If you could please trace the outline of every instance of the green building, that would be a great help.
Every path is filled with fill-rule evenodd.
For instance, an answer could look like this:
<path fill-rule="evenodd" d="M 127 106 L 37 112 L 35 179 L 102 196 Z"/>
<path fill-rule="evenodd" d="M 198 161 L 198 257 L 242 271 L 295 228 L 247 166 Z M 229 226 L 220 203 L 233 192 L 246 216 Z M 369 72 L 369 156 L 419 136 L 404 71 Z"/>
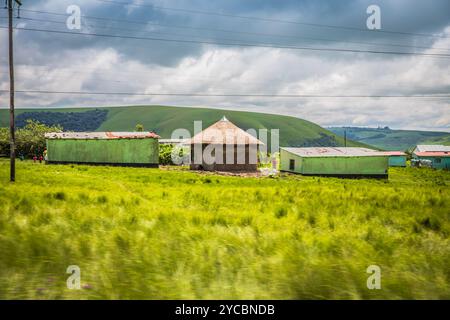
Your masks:
<path fill-rule="evenodd" d="M 48 133 L 45 135 L 46 139 L 47 151 L 46 162 L 52 164 L 61 164 L 70 163 L 125 166 L 144 167 L 158 167 L 159 159 L 159 144 L 158 140 L 159 136 L 151 132 L 78 132 L 70 133 L 64 132 L 62 133 Z"/>
<path fill-rule="evenodd" d="M 445 169 L 450 170 L 450 146 L 438 145 L 418 145 L 413 152 L 413 159 L 422 160 L 430 160 L 432 164 L 432 168 L 439 169 Z"/>
<path fill-rule="evenodd" d="M 388 178 L 388 156 L 381 152 L 364 148 L 344 148 L 322 147 L 316 147 L 314 148 L 280 148 L 280 170 L 305 175 L 329 176 L 344 177 L 363 177 Z"/>
<path fill-rule="evenodd" d="M 388 151 L 383 153 L 389 157 L 389 167 L 406 167 L 407 156 L 406 153 L 399 151 Z"/>

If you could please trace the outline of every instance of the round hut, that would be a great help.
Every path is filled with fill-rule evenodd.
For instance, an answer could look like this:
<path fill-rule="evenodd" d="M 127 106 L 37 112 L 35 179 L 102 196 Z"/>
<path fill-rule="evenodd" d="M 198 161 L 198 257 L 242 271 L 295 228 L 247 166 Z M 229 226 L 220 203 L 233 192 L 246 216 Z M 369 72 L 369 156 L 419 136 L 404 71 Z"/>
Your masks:
<path fill-rule="evenodd" d="M 191 163 L 190 168 L 194 170 L 219 171 L 248 172 L 252 172 L 257 171 L 258 159 L 258 147 L 263 144 L 260 140 L 236 126 L 224 116 L 222 119 L 194 136 L 190 141 L 191 153 Z"/>

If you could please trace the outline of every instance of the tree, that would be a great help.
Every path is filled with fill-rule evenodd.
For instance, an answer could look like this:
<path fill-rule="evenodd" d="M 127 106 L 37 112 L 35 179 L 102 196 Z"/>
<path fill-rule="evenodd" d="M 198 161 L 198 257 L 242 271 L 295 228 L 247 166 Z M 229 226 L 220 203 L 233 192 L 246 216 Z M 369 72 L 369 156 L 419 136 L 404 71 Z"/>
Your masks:
<path fill-rule="evenodd" d="M 42 154 L 46 146 L 45 133 L 52 132 L 61 132 L 63 127 L 57 126 L 48 126 L 37 121 L 27 120 L 26 125 L 16 131 L 16 154 L 30 157 Z M 8 128 L 0 128 L 0 155 L 8 155 L 10 149 Z"/>
<path fill-rule="evenodd" d="M 143 132 L 144 130 L 144 126 L 141 124 L 136 124 L 135 129 L 135 131 L 139 132 Z"/>

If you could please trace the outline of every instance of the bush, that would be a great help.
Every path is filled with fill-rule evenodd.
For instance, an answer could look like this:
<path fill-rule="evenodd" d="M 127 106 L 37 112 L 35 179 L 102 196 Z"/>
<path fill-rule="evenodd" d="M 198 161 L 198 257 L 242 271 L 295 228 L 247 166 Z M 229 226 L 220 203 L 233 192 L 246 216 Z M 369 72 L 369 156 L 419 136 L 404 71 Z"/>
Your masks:
<path fill-rule="evenodd" d="M 164 165 L 174 165 L 173 161 L 172 160 L 172 153 L 175 147 L 174 145 L 168 144 L 162 145 L 162 143 L 159 147 L 159 164 Z M 179 151 L 178 155 L 179 157 L 183 157 L 188 156 L 188 151 L 184 148 L 180 148 Z"/>
<path fill-rule="evenodd" d="M 61 132 L 63 127 L 57 126 L 48 126 L 32 120 L 27 120 L 26 124 L 23 128 L 16 130 L 16 156 L 32 157 L 35 155 L 42 155 L 43 152 L 46 146 L 45 137 L 45 133 L 50 132 Z M 9 128 L 0 128 L 0 155 L 10 155 Z"/>

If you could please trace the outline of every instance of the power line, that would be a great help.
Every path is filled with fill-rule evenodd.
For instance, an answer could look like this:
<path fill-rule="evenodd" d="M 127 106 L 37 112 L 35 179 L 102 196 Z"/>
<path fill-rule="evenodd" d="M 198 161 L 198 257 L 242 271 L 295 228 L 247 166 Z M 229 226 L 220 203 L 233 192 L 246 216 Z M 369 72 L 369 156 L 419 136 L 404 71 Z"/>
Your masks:
<path fill-rule="evenodd" d="M 450 58 L 449 54 L 418 53 L 408 52 L 385 51 L 369 50 L 348 49 L 336 48 L 324 48 L 304 47 L 292 46 L 268 45 L 245 43 L 230 43 L 210 41 L 191 40 L 181 39 L 173 39 L 149 37 L 128 36 L 122 35 L 103 34 L 95 33 L 81 33 L 53 30 L 29 28 L 19 28 L 17 27 L 13 29 L 19 30 L 60 34 L 65 34 L 87 36 L 93 36 L 109 38 L 131 39 L 136 40 L 171 42 L 191 44 L 199 44 L 220 45 L 227 46 L 250 47 L 271 48 L 280 49 L 303 50 L 310 51 L 333 52 L 358 53 L 381 54 L 390 55 L 419 56 L 437 58 Z M 0 25 L 0 28 L 7 28 L 5 27 Z"/>
<path fill-rule="evenodd" d="M 245 34 L 262 36 L 279 37 L 285 37 L 316 41 L 344 42 L 359 44 L 376 45 L 371 43 L 355 41 L 344 41 L 331 39 L 303 37 L 286 35 L 273 34 L 269 34 L 249 32 L 230 30 L 213 28 L 172 25 L 151 22 L 151 21 L 141 21 L 122 19 L 118 19 L 112 18 L 83 15 L 82 17 L 86 19 L 98 20 L 107 21 L 111 21 L 134 24 L 145 25 L 153 25 L 166 27 L 171 28 L 185 29 L 202 30 L 224 32 L 230 33 Z M 38 10 L 22 9 L 24 11 L 41 14 L 46 14 L 67 17 L 67 14 L 45 11 Z M 428 47 L 415 46 L 411 46 L 399 44 L 391 44 L 381 43 L 378 45 L 387 46 L 392 46 L 417 48 L 428 49 Z M 435 48 L 433 49 L 446 50 L 450 50 L 449 48 Z"/>
<path fill-rule="evenodd" d="M 151 34 L 165 35 L 172 36 L 186 36 L 186 34 L 172 33 L 159 32 L 151 31 L 147 31 L 140 29 L 129 29 L 117 27 L 103 26 L 89 26 L 88 24 L 88 27 L 104 29 L 118 30 L 122 31 L 139 32 L 145 32 Z M 66 25 L 66 22 L 50 20 L 42 19 L 38 19 L 25 17 L 21 17 L 21 20 L 25 20 L 50 23 L 61 24 Z M 202 37 L 201 36 L 189 35 L 190 37 L 195 38 L 207 40 L 231 41 L 245 41 L 243 40 L 237 39 L 215 38 L 214 39 Z M 268 43 L 260 42 L 254 42 L 257 44 L 266 44 Z"/>
<path fill-rule="evenodd" d="M 105 92 L 83 91 L 62 91 L 40 90 L 16 90 L 17 93 L 38 94 L 57 94 L 90 95 L 109 95 L 132 96 L 178 96 L 201 97 L 246 97 L 269 98 L 370 98 L 374 99 L 393 98 L 405 98 L 409 99 L 424 98 L 440 99 L 442 98 L 449 99 L 450 95 L 325 95 L 303 94 L 221 94 L 199 93 L 143 93 L 121 92 Z M 5 93 L 10 92 L 7 90 L 0 90 L 0 93 Z"/>
<path fill-rule="evenodd" d="M 147 7 L 159 10 L 174 11 L 189 13 L 194 14 L 208 15 L 242 19 L 249 20 L 255 20 L 267 22 L 301 25 L 305 25 L 314 27 L 338 29 L 363 32 L 378 33 L 394 34 L 426 37 L 447 38 L 449 37 L 441 35 L 433 34 L 429 34 L 408 32 L 389 30 L 370 30 L 361 28 L 345 26 L 332 25 L 295 21 L 267 18 L 247 16 L 243 16 L 225 13 L 214 12 L 179 8 L 157 6 L 149 4 L 141 4 L 129 3 L 111 0 L 98 0 L 96 1 L 107 3 L 126 6 Z"/>
<path fill-rule="evenodd" d="M 171 28 L 186 29 L 195 29 L 233 33 L 247 35 L 254 35 L 261 36 L 287 38 L 299 40 L 333 42 L 348 44 L 359 44 L 373 46 L 391 46 L 396 47 L 416 49 L 441 50 L 450 51 L 450 48 L 433 48 L 425 46 L 395 44 L 389 43 L 372 43 L 356 41 L 337 40 L 331 39 L 307 37 L 301 37 L 297 36 L 269 34 L 228 30 L 210 28 L 206 28 L 183 26 L 171 26 L 158 23 L 144 22 L 139 22 L 128 20 L 124 20 L 130 23 L 137 23 L 147 25 L 154 25 Z M 148 33 L 155 34 L 179 36 L 185 36 L 185 34 L 174 34 L 142 30 L 140 29 L 126 29 L 118 27 L 104 26 L 99 26 L 95 25 L 89 27 L 126 31 L 135 31 L 140 32 L 144 31 Z M 59 21 L 26 17 L 21 17 L 20 20 L 25 20 L 61 24 L 67 24 L 63 21 Z M 238 41 L 243 41 L 245 40 L 234 39 L 216 38 L 213 40 Z M 102 17 L 83 16 L 84 18 L 91 19 L 97 19 Z M 188 35 L 191 37 L 205 39 L 204 37 Z M 115 19 L 111 21 L 119 20 L 123 22 L 123 19 Z M 267 44 L 267 42 L 256 42 L 258 43 Z M 57 15 L 68 16 L 63 14 L 59 14 Z M 54 14 L 53 12 L 48 14 Z"/>
<path fill-rule="evenodd" d="M 117 27 L 103 26 L 88 26 L 88 27 L 104 29 L 118 30 L 122 31 L 139 32 L 144 32 L 149 34 L 153 34 L 171 36 L 180 36 L 182 37 L 187 36 L 186 34 L 174 33 L 159 32 L 151 31 L 147 31 L 140 29 L 130 29 Z M 219 38 L 212 37 L 210 38 L 201 37 L 203 36 L 188 35 L 190 38 L 194 38 L 203 40 L 208 41 L 231 41 L 244 42 L 247 40 L 241 39 Z M 66 25 L 66 22 L 50 20 L 42 19 L 38 19 L 25 17 L 21 17 L 20 20 L 25 20 L 41 22 L 52 23 Z M 280 43 L 268 42 L 252 41 L 252 44 L 271 45 L 285 45 Z M 335 41 L 341 43 L 346 43 L 339 41 Z M 376 44 L 368 44 L 371 45 L 376 46 Z M 426 47 L 422 47 L 426 49 L 431 49 Z M 448 51 L 450 50 L 450 49 L 442 49 Z"/>

